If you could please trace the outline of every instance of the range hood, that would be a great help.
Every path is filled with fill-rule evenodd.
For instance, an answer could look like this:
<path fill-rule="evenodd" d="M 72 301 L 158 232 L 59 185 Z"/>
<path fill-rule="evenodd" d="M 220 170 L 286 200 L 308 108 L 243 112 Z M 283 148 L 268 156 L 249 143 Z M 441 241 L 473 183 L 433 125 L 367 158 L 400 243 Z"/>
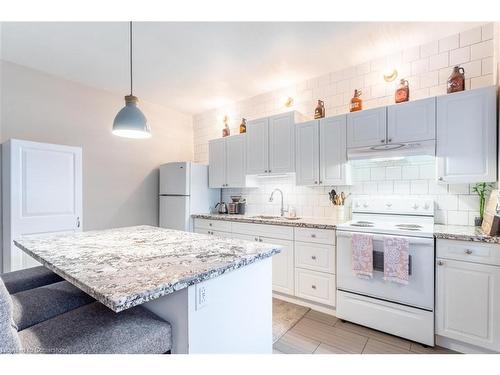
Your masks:
<path fill-rule="evenodd" d="M 347 148 L 347 160 L 360 160 L 384 158 L 388 158 L 426 155 L 435 156 L 435 140 L 425 140 L 427 141 L 422 141 L 403 143 L 394 143 L 381 145 L 356 148 Z"/>

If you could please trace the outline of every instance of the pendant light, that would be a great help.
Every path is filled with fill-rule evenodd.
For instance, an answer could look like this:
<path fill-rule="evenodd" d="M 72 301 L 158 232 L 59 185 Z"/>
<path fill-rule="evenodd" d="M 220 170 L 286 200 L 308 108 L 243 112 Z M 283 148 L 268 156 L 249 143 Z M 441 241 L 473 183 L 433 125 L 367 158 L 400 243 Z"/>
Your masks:
<path fill-rule="evenodd" d="M 114 119 L 112 133 L 115 135 L 128 138 L 147 138 L 151 137 L 150 127 L 147 123 L 147 119 L 137 106 L 138 98 L 133 95 L 133 54 L 132 21 L 130 21 L 130 36 L 129 34 L 130 42 L 130 95 L 125 96 L 125 101 L 126 105 L 120 110 Z"/>

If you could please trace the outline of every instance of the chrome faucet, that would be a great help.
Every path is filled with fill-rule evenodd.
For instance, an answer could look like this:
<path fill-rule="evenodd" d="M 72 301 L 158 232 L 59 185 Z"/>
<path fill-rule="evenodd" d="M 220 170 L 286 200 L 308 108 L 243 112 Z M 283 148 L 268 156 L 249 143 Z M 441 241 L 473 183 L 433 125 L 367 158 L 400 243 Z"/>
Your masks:
<path fill-rule="evenodd" d="M 283 198 L 283 191 L 277 188 L 275 189 L 274 189 L 270 196 L 269 201 L 269 202 L 273 202 L 273 196 L 275 192 L 279 192 L 281 196 L 281 204 L 280 213 L 281 217 L 283 217 L 285 212 L 287 212 L 289 211 L 284 209 Z"/>

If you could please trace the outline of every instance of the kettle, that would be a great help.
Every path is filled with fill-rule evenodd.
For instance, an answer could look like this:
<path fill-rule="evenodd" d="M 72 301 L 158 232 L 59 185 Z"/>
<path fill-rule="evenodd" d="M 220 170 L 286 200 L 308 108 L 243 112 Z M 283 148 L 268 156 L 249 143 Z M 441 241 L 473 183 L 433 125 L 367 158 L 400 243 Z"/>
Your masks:
<path fill-rule="evenodd" d="M 220 214 L 227 214 L 228 210 L 227 211 L 227 206 L 225 202 L 220 202 L 216 204 L 215 207 L 216 209 L 218 206 L 218 211 L 216 211 Z"/>

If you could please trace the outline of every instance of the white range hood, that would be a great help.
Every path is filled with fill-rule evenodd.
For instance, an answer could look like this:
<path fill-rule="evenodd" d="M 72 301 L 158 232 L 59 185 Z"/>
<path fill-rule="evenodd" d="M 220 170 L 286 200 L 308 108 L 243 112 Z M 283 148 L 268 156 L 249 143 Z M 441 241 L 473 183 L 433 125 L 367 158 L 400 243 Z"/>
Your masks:
<path fill-rule="evenodd" d="M 348 160 L 361 160 L 385 158 L 389 158 L 426 155 L 435 156 L 435 140 L 426 140 L 428 141 L 423 141 L 404 143 L 393 143 L 389 144 L 356 148 L 347 148 L 347 156 Z"/>

